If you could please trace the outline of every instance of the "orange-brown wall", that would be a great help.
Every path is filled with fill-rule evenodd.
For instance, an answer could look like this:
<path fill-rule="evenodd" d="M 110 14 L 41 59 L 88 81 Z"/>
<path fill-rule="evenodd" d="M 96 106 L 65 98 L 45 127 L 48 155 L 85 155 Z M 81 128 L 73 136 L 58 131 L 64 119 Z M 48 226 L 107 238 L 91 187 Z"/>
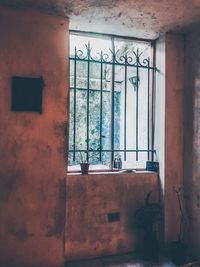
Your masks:
<path fill-rule="evenodd" d="M 64 231 L 65 209 L 65 179 L 66 167 L 64 155 L 65 142 L 64 138 L 67 126 L 66 121 L 67 75 L 67 65 L 68 23 L 65 19 L 26 10 L 22 11 L 0 7 L 0 241 L 0 266 L 5 267 L 25 266 L 46 267 L 51 267 L 63 266 L 64 258 Z M 13 75 L 21 76 L 36 77 L 42 76 L 45 82 L 43 93 L 43 114 L 25 112 L 21 113 L 10 111 L 11 103 L 11 79 Z"/>
<path fill-rule="evenodd" d="M 184 188 L 185 194 L 187 215 L 188 223 L 186 229 L 185 234 L 188 240 L 188 248 L 191 255 L 196 258 L 200 259 L 200 230 L 199 232 L 200 226 L 200 55 L 199 51 L 200 43 L 200 29 L 198 24 L 193 30 L 186 35 L 186 53 L 185 62 L 186 60 L 185 81 L 186 85 L 185 90 L 185 97 L 184 102 L 185 106 L 184 115 L 185 120 L 184 131 Z"/>
<path fill-rule="evenodd" d="M 166 77 L 165 92 L 165 157 L 165 183 L 164 196 L 165 218 L 164 233 L 165 231 L 165 241 L 177 240 L 177 235 L 179 231 L 180 219 L 179 207 L 177 197 L 173 189 L 177 189 L 183 186 L 183 111 L 184 83 L 184 71 L 185 67 L 184 56 L 184 36 L 179 34 L 167 34 L 165 38 L 165 54 L 166 59 L 165 72 Z M 162 88 L 158 88 L 158 90 L 162 90 Z"/>
<path fill-rule="evenodd" d="M 66 240 L 66 259 L 67 261 L 100 256 L 104 255 L 125 253 L 136 250 L 140 247 L 141 237 L 135 224 L 134 215 L 136 210 L 140 207 L 144 205 L 145 198 L 148 192 L 152 190 L 152 197 L 149 199 L 154 202 L 158 201 L 159 190 L 158 185 L 158 176 L 154 173 L 131 173 L 127 174 L 100 174 L 78 175 L 67 175 L 67 203 Z M 120 222 L 108 222 L 107 214 L 110 212 L 120 212 Z"/>
<path fill-rule="evenodd" d="M 138 246 L 137 230 L 133 225 L 133 215 L 137 207 L 141 206 L 147 193 L 151 189 L 154 193 L 154 200 L 158 199 L 158 182 L 156 174 L 119 174 L 79 176 L 68 176 L 66 188 L 66 164 L 64 156 L 66 147 L 67 117 L 66 111 L 68 79 L 67 53 L 69 40 L 68 35 L 68 23 L 65 19 L 28 10 L 22 11 L 0 7 L 0 162 L 0 266 L 6 267 L 31 266 L 41 267 L 46 266 L 51 267 L 63 266 L 64 260 L 71 260 L 125 252 L 135 250 Z M 166 83 L 165 164 L 164 168 L 165 182 L 165 240 L 171 240 L 176 238 L 179 222 L 178 208 L 172 186 L 182 186 L 183 165 L 182 158 L 183 148 L 182 138 L 183 130 L 183 101 L 182 97 L 183 91 L 184 40 L 182 36 L 167 35 L 165 40 L 166 64 Z M 11 79 L 12 75 L 35 77 L 43 76 L 45 83 L 43 94 L 43 114 L 10 112 L 11 100 Z M 121 222 L 108 223 L 106 214 L 111 211 L 121 211 Z"/>

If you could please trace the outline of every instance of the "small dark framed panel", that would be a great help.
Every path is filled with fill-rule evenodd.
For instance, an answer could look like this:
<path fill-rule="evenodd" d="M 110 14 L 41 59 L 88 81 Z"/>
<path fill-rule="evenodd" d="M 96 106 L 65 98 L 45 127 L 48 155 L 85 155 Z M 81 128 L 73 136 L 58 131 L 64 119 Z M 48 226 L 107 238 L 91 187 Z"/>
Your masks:
<path fill-rule="evenodd" d="M 13 76 L 12 78 L 11 99 L 11 109 L 12 111 L 21 112 L 37 112 L 41 114 L 42 112 L 42 93 L 44 86 L 44 81 L 42 77 L 37 78 Z"/>

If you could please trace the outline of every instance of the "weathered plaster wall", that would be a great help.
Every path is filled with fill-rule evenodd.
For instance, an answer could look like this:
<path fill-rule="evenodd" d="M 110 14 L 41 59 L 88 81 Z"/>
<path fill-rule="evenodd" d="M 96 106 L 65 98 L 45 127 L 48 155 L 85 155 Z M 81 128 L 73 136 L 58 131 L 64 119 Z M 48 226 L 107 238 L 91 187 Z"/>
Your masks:
<path fill-rule="evenodd" d="M 164 227 L 165 235 L 165 241 L 169 241 L 176 240 L 179 229 L 180 216 L 177 198 L 173 190 L 175 188 L 177 189 L 183 185 L 183 115 L 184 77 L 184 36 L 176 34 L 166 34 L 165 41 L 166 65 L 165 63 L 166 82 L 165 86 L 166 88 L 165 103 L 166 107 L 165 112 L 165 190 L 164 194 L 165 216 L 165 223 Z"/>
<path fill-rule="evenodd" d="M 149 1 L 143 0 L 92 0 L 36 0 L 0 0 L 0 2 L 6 5 L 24 8 L 31 8 L 42 11 L 65 16 L 70 18 L 70 28 L 76 30 L 122 35 L 123 36 L 131 36 L 141 38 L 145 38 L 154 39 L 158 38 L 160 34 L 163 34 L 169 31 L 182 31 L 192 23 L 199 20 L 200 14 L 200 8 L 199 0 L 161 0 L 153 0 Z"/>
<path fill-rule="evenodd" d="M 135 210 L 143 205 L 147 193 L 152 190 L 152 202 L 158 201 L 158 178 L 156 173 L 134 173 L 132 174 L 112 174 L 72 175 L 67 175 L 67 214 L 66 237 L 66 259 L 67 261 L 100 256 L 104 255 L 125 253 L 139 248 L 139 244 L 138 231 L 135 226 L 134 216 Z M 108 222 L 107 213 L 116 211 L 120 213 L 121 218 L 119 222 Z M 140 239 L 141 242 L 141 234 Z"/>
<path fill-rule="evenodd" d="M 186 229 L 186 236 L 189 241 L 189 249 L 191 254 L 196 257 L 200 258 L 199 252 L 200 250 L 200 230 L 199 232 L 200 224 L 200 56 L 199 52 L 200 42 L 200 29 L 195 29 L 186 35 L 186 67 L 185 84 L 186 82 L 185 91 L 184 114 L 185 118 L 184 141 L 184 185 L 186 205 L 187 214 L 189 219 L 189 228 Z"/>
<path fill-rule="evenodd" d="M 0 241 L 0 266 L 9 267 L 23 266 L 30 267 L 52 267 L 63 266 L 64 258 L 64 227 L 65 205 L 65 169 L 64 150 L 65 144 L 64 135 L 66 131 L 67 63 L 67 24 L 66 19 L 29 11 L 20 11 L 7 9 L 0 7 L 0 14 L 0 133 Z M 35 113 L 19 113 L 10 111 L 11 103 L 11 75 L 36 77 L 43 76 L 45 83 L 43 94 L 43 111 L 42 115 Z"/>

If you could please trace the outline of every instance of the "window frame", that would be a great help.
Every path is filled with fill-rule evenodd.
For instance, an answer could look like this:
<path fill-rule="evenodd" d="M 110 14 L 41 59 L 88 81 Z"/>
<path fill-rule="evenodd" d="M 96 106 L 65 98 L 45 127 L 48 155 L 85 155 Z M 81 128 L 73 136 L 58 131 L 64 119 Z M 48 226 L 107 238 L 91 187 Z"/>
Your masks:
<path fill-rule="evenodd" d="M 148 118 L 150 121 L 149 128 L 149 132 L 148 134 L 150 142 L 150 149 L 144 151 L 150 152 L 150 157 L 149 155 L 147 160 L 154 161 L 154 156 L 155 152 L 154 145 L 154 130 L 155 118 L 154 110 L 155 112 L 154 106 L 155 84 L 155 74 L 156 70 L 155 61 L 155 40 L 153 40 L 142 38 L 131 37 L 109 34 L 97 33 L 84 31 L 70 30 L 69 33 L 75 35 L 79 35 L 89 37 L 95 37 L 110 38 L 112 42 L 112 47 L 114 52 L 114 45 L 115 39 L 118 39 L 149 43 L 151 47 L 151 53 L 149 65 L 151 70 L 149 80 L 151 84 L 149 84 L 150 93 L 149 98 L 149 113 Z M 111 144 L 112 142 L 110 151 L 111 155 L 110 168 L 108 169 L 99 169 L 89 171 L 92 172 L 111 172 L 120 171 L 113 168 L 114 154 L 116 152 L 129 152 L 130 150 L 126 149 L 120 150 L 114 150 L 114 138 L 112 132 Z M 67 173 L 77 173 L 82 172 L 79 170 L 69 170 L 68 167 L 69 166 L 67 163 Z M 68 116 L 70 116 L 70 97 L 69 97 L 68 106 Z M 69 130 L 67 135 L 68 149 L 69 147 Z M 132 168 L 132 169 L 140 171 L 146 168 Z M 68 155 L 72 150 L 67 149 L 67 158 L 68 160 Z M 140 149 L 136 149 L 131 151 L 137 152 L 136 153 L 140 152 Z M 112 109 L 111 116 L 114 117 L 114 111 Z M 86 153 L 89 153 L 88 144 Z M 69 83 L 69 96 L 71 88 Z M 74 151 L 78 152 L 78 149 L 74 149 Z M 69 55 L 69 63 L 71 59 Z M 114 105 L 112 103 L 113 108 L 114 110 Z M 115 90 L 112 87 L 111 90 Z M 113 99 L 114 95 L 112 91 L 113 96 L 112 97 Z M 104 152 L 106 150 L 100 150 Z M 88 88 L 85 90 L 89 90 Z M 113 122 L 113 118 L 111 119 Z M 113 125 L 111 128 L 113 129 Z M 69 78 L 70 80 L 70 73 Z"/>

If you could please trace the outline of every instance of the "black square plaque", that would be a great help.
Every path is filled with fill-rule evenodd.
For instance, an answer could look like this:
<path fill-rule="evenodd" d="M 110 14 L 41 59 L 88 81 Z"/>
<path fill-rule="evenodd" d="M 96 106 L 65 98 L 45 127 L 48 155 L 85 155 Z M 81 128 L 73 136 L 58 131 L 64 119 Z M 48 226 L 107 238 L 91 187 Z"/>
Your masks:
<path fill-rule="evenodd" d="M 42 77 L 37 78 L 27 77 L 23 77 L 13 76 L 12 79 L 11 105 L 11 109 L 12 111 L 21 112 L 37 112 L 41 114 L 42 112 L 42 93 L 44 85 L 44 82 Z"/>

